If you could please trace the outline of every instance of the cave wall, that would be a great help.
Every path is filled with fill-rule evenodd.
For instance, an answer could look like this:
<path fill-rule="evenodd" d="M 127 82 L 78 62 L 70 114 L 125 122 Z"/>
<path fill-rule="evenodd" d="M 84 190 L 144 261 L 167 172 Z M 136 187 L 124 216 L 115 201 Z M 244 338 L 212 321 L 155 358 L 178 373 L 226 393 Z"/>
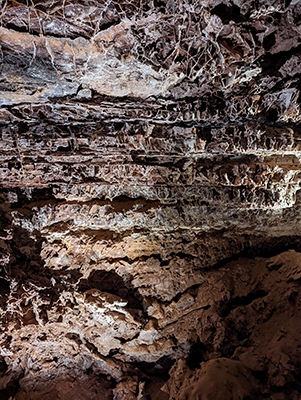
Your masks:
<path fill-rule="evenodd" d="M 139 399 L 147 395 L 154 399 L 265 399 L 298 399 L 301 391 L 300 372 L 300 201 L 300 59 L 301 1 L 184 0 L 152 1 L 8 1 L 0 1 L 1 80 L 0 85 L 0 296 L 1 326 L 0 393 L 3 398 L 26 399 Z"/>

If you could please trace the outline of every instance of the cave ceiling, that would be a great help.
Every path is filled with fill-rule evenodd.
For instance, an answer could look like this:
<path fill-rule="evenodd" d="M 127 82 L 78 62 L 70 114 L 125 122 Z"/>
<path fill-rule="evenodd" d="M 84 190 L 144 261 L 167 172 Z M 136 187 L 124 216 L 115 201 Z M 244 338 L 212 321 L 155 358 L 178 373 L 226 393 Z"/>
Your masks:
<path fill-rule="evenodd" d="M 301 392 L 301 334 L 300 320 L 301 238 L 301 109 L 301 0 L 173 0 L 161 1 L 1 0 L 0 11 L 0 397 L 9 400 L 103 399 L 126 400 L 136 399 L 179 400 L 201 398 L 205 400 L 251 399 L 298 400 Z"/>

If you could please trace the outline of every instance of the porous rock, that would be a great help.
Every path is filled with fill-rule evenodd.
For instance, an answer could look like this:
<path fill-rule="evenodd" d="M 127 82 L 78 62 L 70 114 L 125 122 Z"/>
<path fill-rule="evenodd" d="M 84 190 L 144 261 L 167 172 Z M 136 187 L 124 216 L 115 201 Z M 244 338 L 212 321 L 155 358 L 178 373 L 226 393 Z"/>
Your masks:
<path fill-rule="evenodd" d="M 297 1 L 185 0 L 151 1 L 9 0 L 0 2 L 1 83 L 0 96 L 0 399 L 31 400 L 42 399 L 165 399 L 176 400 L 201 398 L 207 400 L 249 399 L 296 400 L 300 398 L 301 333 L 300 324 L 301 233 L 300 162 L 300 60 L 301 2 Z"/>

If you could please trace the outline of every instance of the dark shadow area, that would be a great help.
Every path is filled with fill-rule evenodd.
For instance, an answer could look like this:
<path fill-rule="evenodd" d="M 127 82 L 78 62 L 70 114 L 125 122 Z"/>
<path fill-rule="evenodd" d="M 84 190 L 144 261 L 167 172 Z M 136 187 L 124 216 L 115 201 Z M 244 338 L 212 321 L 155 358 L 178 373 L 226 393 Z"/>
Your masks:
<path fill-rule="evenodd" d="M 199 338 L 197 338 L 197 339 L 192 345 L 188 356 L 186 362 L 188 366 L 191 370 L 194 370 L 200 367 L 200 363 L 204 361 L 207 361 L 208 357 L 208 352 L 205 344 L 201 342 Z"/>
<path fill-rule="evenodd" d="M 218 314 L 222 317 L 224 318 L 228 316 L 231 311 L 238 307 L 246 306 L 252 303 L 253 301 L 267 296 L 268 294 L 269 293 L 264 290 L 259 289 L 255 291 L 246 296 L 231 298 L 232 299 L 228 302 L 224 302 L 224 301 L 219 304 Z"/>
<path fill-rule="evenodd" d="M 147 378 L 151 380 L 154 378 L 158 377 L 162 380 L 167 380 L 169 376 L 168 372 L 174 363 L 176 361 L 167 356 L 164 356 L 157 361 L 153 363 L 141 362 L 136 362 L 132 363 L 134 367 L 138 368 L 142 373 Z"/>
<path fill-rule="evenodd" d="M 215 270 L 220 268 L 224 266 L 231 261 L 237 260 L 241 258 L 249 258 L 262 257 L 267 258 L 275 256 L 283 252 L 290 250 L 294 250 L 297 252 L 301 252 L 301 237 L 296 235 L 292 236 L 287 236 L 267 238 L 262 236 L 241 235 L 245 237 L 245 243 L 241 251 L 223 259 L 211 266 L 203 269 L 205 271 Z"/>
<path fill-rule="evenodd" d="M 219 4 L 211 10 L 212 14 L 214 14 L 220 17 L 223 23 L 223 24 L 227 24 L 231 21 L 233 21 L 237 23 L 242 22 L 246 20 L 246 18 L 241 14 L 240 9 L 237 5 L 234 4 L 228 5 L 222 3 L 220 4 Z"/>
<path fill-rule="evenodd" d="M 128 302 L 128 307 L 141 310 L 143 311 L 142 300 L 137 291 L 126 286 L 121 276 L 114 271 L 97 270 L 91 273 L 88 279 L 81 279 L 78 289 L 81 293 L 82 292 L 92 289 L 96 289 L 105 292 L 113 294 Z"/>
<path fill-rule="evenodd" d="M 10 288 L 9 281 L 3 278 L 0 278 L 0 308 L 5 309 L 6 309 L 7 303 L 7 299 L 9 295 L 10 291 Z"/>

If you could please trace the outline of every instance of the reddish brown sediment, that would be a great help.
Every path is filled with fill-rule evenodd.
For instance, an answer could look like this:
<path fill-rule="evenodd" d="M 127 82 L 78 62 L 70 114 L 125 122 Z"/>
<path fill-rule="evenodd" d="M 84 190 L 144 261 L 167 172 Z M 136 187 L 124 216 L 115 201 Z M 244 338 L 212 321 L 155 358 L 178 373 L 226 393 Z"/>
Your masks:
<path fill-rule="evenodd" d="M 147 398 L 162 400 L 202 399 L 209 400 L 248 399 L 299 400 L 301 355 L 300 296 L 301 261 L 300 142 L 300 61 L 301 3 L 297 1 L 186 0 L 150 1 L 6 1 L 0 1 L 1 88 L 0 94 L 0 398 L 9 400 L 104 399 L 125 400 Z"/>

